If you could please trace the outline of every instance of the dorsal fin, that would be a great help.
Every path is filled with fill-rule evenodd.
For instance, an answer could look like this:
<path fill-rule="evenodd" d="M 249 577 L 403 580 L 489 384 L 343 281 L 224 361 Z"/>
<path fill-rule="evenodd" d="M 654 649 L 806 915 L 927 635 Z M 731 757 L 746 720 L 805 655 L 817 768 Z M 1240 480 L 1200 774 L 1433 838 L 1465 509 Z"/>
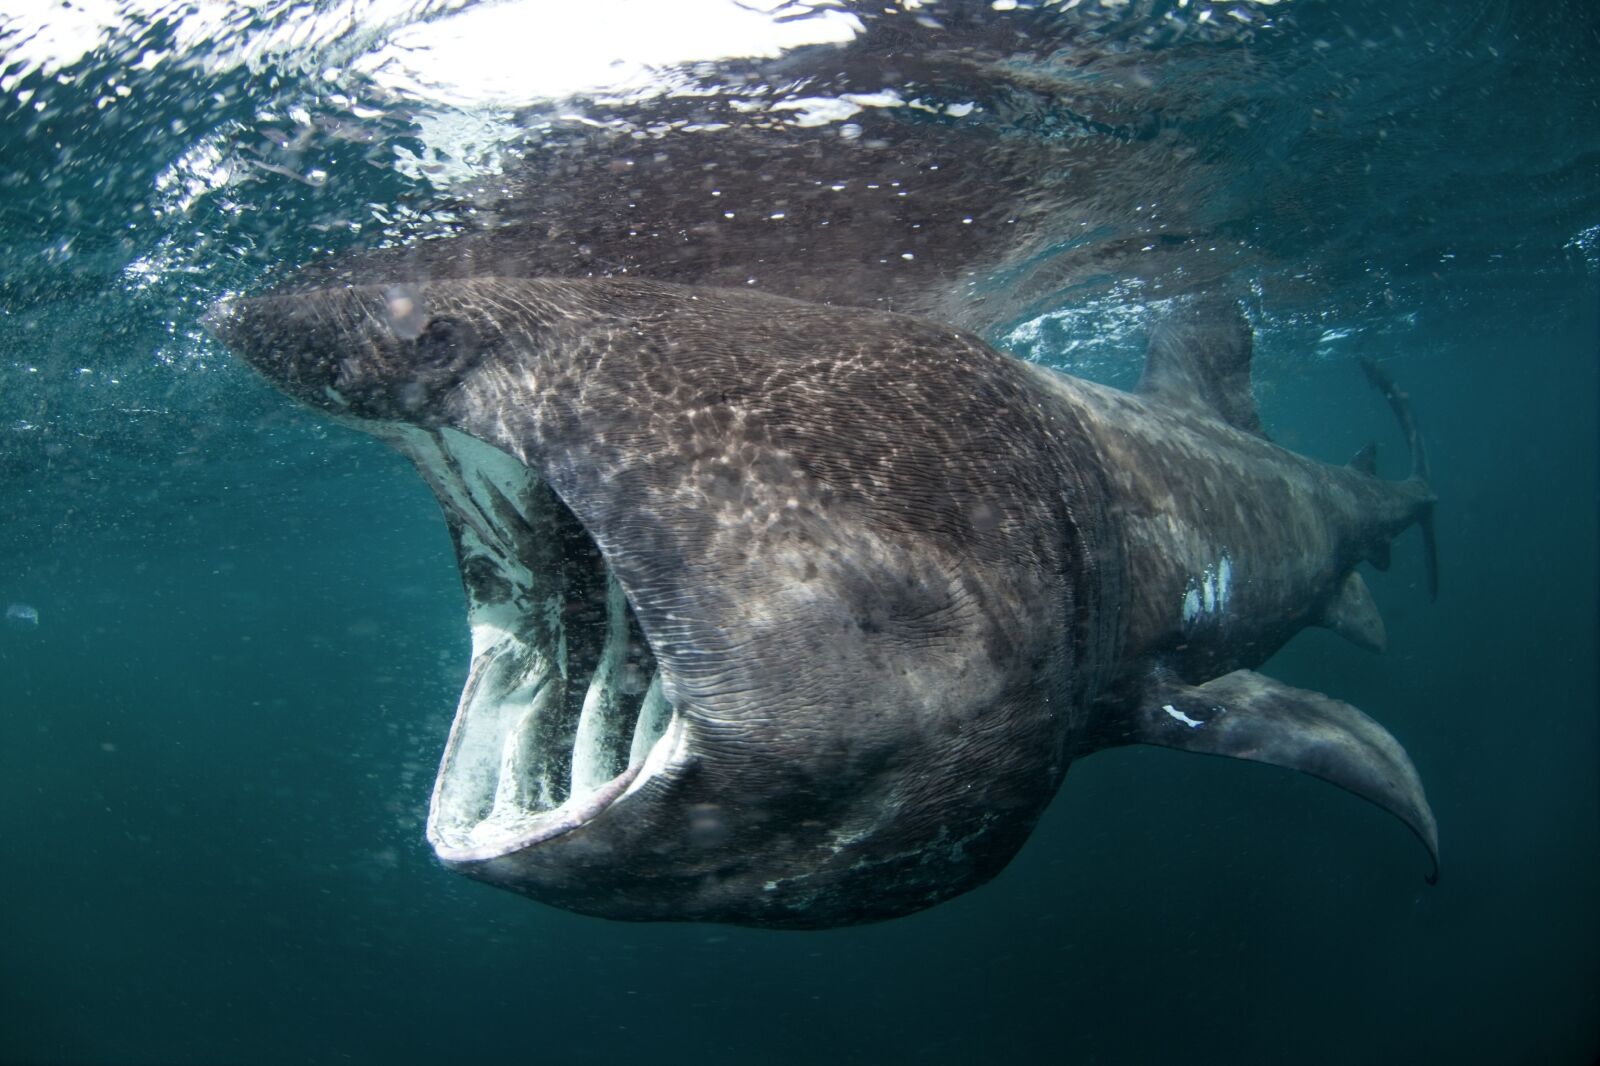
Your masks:
<path fill-rule="evenodd" d="M 1245 431 L 1265 437 L 1251 390 L 1250 372 L 1253 344 L 1252 331 L 1236 301 L 1216 296 L 1195 296 L 1175 300 L 1173 310 L 1153 328 L 1149 341 L 1146 364 L 1136 391 L 1171 405 L 1207 413 Z"/>

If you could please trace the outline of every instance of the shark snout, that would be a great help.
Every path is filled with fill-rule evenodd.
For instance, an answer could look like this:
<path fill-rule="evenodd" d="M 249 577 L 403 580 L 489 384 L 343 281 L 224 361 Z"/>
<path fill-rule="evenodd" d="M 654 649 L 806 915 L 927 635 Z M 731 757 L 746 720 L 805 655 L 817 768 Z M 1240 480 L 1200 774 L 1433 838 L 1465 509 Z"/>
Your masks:
<path fill-rule="evenodd" d="M 201 316 L 201 324 L 208 334 L 223 344 L 231 348 L 237 348 L 235 323 L 238 300 L 234 298 L 224 298 L 216 303 Z"/>

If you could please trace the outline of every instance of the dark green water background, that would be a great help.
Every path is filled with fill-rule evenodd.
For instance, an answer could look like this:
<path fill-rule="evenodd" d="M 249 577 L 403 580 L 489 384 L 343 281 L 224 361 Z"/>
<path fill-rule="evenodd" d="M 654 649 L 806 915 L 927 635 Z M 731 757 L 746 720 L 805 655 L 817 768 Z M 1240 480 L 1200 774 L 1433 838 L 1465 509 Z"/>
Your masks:
<path fill-rule="evenodd" d="M 1428 603 L 1416 533 L 1400 539 L 1392 571 L 1367 577 L 1389 627 L 1389 654 L 1369 657 L 1322 631 L 1307 631 L 1265 669 L 1284 681 L 1338 695 L 1383 721 L 1413 754 L 1441 826 L 1442 880 L 1429 889 L 1416 842 L 1379 810 L 1315 781 L 1272 769 L 1145 748 L 1104 752 L 1077 764 L 1031 843 L 996 882 L 934 910 L 879 926 L 795 935 L 696 925 L 623 925 L 569 915 L 454 876 L 434 864 L 421 832 L 436 761 L 469 657 L 461 593 L 442 520 L 421 479 L 383 446 L 299 410 L 197 337 L 194 316 L 210 297 L 248 280 L 249 269 L 141 295 L 79 266 L 57 268 L 29 254 L 71 227 L 21 178 L 8 184 L 0 483 L 0 601 L 34 605 L 40 622 L 0 627 L 0 1060 L 79 1063 L 597 1062 L 1592 1063 L 1600 1046 L 1600 743 L 1597 721 L 1597 189 L 1540 183 L 1510 163 L 1491 188 L 1547 200 L 1546 229 L 1515 228 L 1479 194 L 1473 244 L 1508 256 L 1413 272 L 1398 310 L 1306 325 L 1303 308 L 1259 307 L 1258 394 L 1269 433 L 1293 449 L 1339 462 L 1376 437 L 1394 474 L 1404 447 L 1350 356 L 1378 354 L 1411 392 L 1433 452 L 1443 578 L 1438 602 Z M 1528 127 L 1560 125 L 1581 173 L 1595 174 L 1594 89 L 1569 66 Z M 1138 331 L 1080 364 L 1044 349 L 1024 353 L 1121 382 L 1138 372 Z M 1436 177 L 1516 153 L 1462 142 L 1409 164 Z M 114 245 L 115 224 L 90 218 L 78 239 Z M 1381 262 L 1386 231 L 1368 217 L 1364 255 Z M 1594 37 L 1593 13 L 1571 6 L 1569 35 Z M 1335 325 L 1355 332 L 1331 352 L 1316 339 Z M 136 225 L 115 263 L 149 248 Z M 40 172 L 15 154 L 0 163 L 14 178 Z M 92 144 L 89 122 L 55 131 Z M 1277 216 L 1265 205 L 1250 221 L 1269 232 Z"/>

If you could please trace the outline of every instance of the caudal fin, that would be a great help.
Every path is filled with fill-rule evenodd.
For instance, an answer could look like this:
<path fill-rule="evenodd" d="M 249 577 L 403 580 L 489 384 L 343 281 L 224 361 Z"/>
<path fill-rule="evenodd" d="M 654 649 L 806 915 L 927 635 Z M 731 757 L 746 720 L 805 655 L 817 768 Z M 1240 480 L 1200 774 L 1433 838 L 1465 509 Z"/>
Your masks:
<path fill-rule="evenodd" d="M 1418 524 L 1423 540 L 1429 595 L 1431 600 L 1436 600 L 1438 591 L 1438 566 L 1433 517 L 1435 508 L 1431 502 L 1419 513 Z"/>
<path fill-rule="evenodd" d="M 1360 364 L 1370 383 L 1384 395 L 1396 417 L 1408 444 L 1412 463 L 1410 479 L 1426 488 L 1430 483 L 1430 467 L 1422 435 L 1416 424 L 1411 408 L 1409 395 L 1397 385 L 1389 374 L 1373 360 L 1363 357 Z M 1419 506 L 1414 519 L 1422 535 L 1430 600 L 1436 598 L 1438 589 L 1438 566 L 1433 517 L 1434 506 L 1431 496 Z"/>

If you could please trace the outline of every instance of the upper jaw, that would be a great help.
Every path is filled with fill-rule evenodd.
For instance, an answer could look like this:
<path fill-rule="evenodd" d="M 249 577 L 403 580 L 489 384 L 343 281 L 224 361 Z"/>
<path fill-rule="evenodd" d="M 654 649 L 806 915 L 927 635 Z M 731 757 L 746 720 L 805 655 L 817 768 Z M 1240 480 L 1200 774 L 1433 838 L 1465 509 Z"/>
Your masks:
<path fill-rule="evenodd" d="M 505 452 L 452 429 L 429 430 L 389 423 L 381 434 L 411 458 L 435 492 L 450 524 L 467 598 L 474 657 L 435 781 L 427 836 L 440 859 L 453 864 L 486 861 L 541 845 L 625 805 L 643 783 L 663 773 L 685 745 L 684 724 L 664 693 L 660 668 L 621 585 L 582 526 L 539 475 Z"/>

